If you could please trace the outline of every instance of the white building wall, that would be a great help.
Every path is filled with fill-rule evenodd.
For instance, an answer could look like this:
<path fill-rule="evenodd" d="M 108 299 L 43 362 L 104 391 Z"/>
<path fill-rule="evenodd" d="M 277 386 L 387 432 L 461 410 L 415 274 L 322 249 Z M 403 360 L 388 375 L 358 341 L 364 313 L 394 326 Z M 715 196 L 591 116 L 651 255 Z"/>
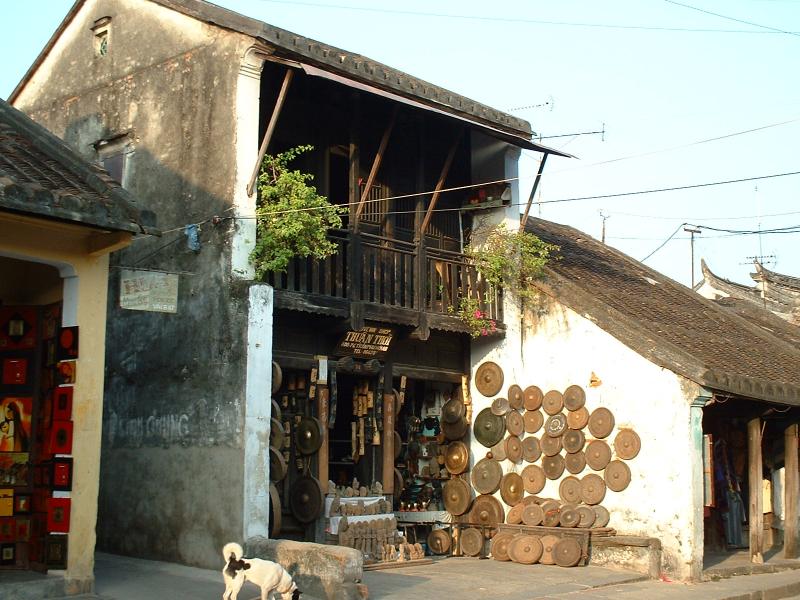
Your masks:
<path fill-rule="evenodd" d="M 608 491 L 602 503 L 611 513 L 609 525 L 622 534 L 660 538 L 663 546 L 663 571 L 678 579 L 697 577 L 702 560 L 702 507 L 696 507 L 699 458 L 693 451 L 693 440 L 690 422 L 690 402 L 701 393 L 698 386 L 648 361 L 587 319 L 561 304 L 547 301 L 526 316 L 524 331 L 518 318 L 506 320 L 506 338 L 498 343 L 480 339 L 472 345 L 473 382 L 475 370 L 485 360 L 493 360 L 503 367 L 505 379 L 500 395 L 506 396 L 508 387 L 515 383 L 523 387 L 538 385 L 544 393 L 553 388 L 563 392 L 570 384 L 579 384 L 586 392 L 589 412 L 601 406 L 611 409 L 616 421 L 615 430 L 607 439 L 613 449 L 613 439 L 620 427 L 634 428 L 642 440 L 642 449 L 636 458 L 628 462 L 633 477 L 628 488 L 620 493 Z M 474 415 L 491 404 L 492 398 L 484 398 L 473 385 Z M 560 480 L 548 482 L 539 496 L 557 498 Z M 473 439 L 471 446 L 473 464 L 485 456 L 487 449 Z M 521 471 L 527 463 L 516 465 L 504 460 L 504 471 Z M 589 387 L 593 373 L 603 382 L 596 387 Z M 593 472 L 588 466 L 580 476 Z M 586 427 L 587 444 L 591 437 Z M 566 471 L 561 479 L 571 474 Z"/>

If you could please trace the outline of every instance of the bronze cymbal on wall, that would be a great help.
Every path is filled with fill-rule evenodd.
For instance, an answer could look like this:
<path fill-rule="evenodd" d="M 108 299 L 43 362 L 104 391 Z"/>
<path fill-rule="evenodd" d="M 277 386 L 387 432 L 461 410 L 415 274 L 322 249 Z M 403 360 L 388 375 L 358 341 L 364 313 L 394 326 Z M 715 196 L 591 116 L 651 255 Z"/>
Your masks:
<path fill-rule="evenodd" d="M 498 461 L 493 459 L 483 458 L 471 470 L 471 478 L 472 484 L 477 493 L 482 494 L 492 494 L 499 488 L 503 473 L 502 467 Z"/>
<path fill-rule="evenodd" d="M 518 410 L 522 408 L 524 400 L 524 395 L 523 391 L 521 387 L 513 383 L 508 389 L 508 398 L 510 406 L 514 410 Z"/>
<path fill-rule="evenodd" d="M 476 371 L 475 382 L 476 387 L 480 393 L 486 397 L 492 397 L 499 393 L 503 386 L 504 376 L 501 367 L 495 363 L 490 361 L 486 361 L 478 367 Z"/>
<path fill-rule="evenodd" d="M 491 409 L 485 407 L 477 416 L 473 425 L 473 431 L 476 439 L 485 447 L 490 448 L 502 440 L 505 434 L 506 429 L 505 424 L 505 419 L 501 416 L 496 415 L 492 413 Z"/>
<path fill-rule="evenodd" d="M 615 423 L 613 414 L 608 408 L 600 407 L 591 413 L 588 423 L 588 427 L 591 434 L 596 438 L 601 439 L 607 437 L 613 430 Z"/>
<path fill-rule="evenodd" d="M 541 407 L 544 394 L 540 388 L 534 385 L 526 387 L 523 393 L 523 405 L 526 410 L 531 411 L 537 411 Z"/>
<path fill-rule="evenodd" d="M 516 473 L 512 472 L 504 475 L 501 481 L 500 488 L 501 496 L 504 502 L 510 506 L 514 506 L 520 502 L 524 494 L 524 486 L 522 477 Z"/>
<path fill-rule="evenodd" d="M 637 456 L 641 447 L 641 440 L 634 430 L 630 429 L 621 429 L 614 439 L 614 447 L 618 457 L 625 460 L 631 460 Z"/>
<path fill-rule="evenodd" d="M 467 469 L 469 462 L 469 450 L 464 442 L 458 441 L 454 441 L 447 445 L 445 452 L 445 466 L 448 471 L 453 474 L 458 474 L 463 473 Z"/>
<path fill-rule="evenodd" d="M 456 516 L 464 514 L 468 511 L 472 501 L 471 492 L 467 483 L 459 477 L 455 477 L 446 482 L 442 491 L 442 497 L 447 511 Z"/>
<path fill-rule="evenodd" d="M 512 435 L 520 437 L 524 432 L 524 423 L 522 415 L 516 410 L 511 409 L 505 416 L 506 422 L 506 430 Z"/>
<path fill-rule="evenodd" d="M 577 385 L 570 385 L 565 391 L 563 395 L 564 399 L 564 405 L 568 410 L 575 411 L 583 407 L 585 403 L 586 396 L 583 388 Z"/>

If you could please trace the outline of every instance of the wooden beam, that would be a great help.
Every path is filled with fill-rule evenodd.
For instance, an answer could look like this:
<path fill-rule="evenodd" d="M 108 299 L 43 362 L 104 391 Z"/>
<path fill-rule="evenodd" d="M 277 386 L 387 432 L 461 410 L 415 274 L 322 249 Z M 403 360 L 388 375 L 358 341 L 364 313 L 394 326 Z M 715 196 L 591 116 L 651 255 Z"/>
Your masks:
<path fill-rule="evenodd" d="M 443 187 L 453 161 L 456 150 L 460 144 L 463 133 L 463 127 L 459 131 L 451 147 L 444 164 L 439 178 L 436 185 L 427 211 L 421 225 L 421 236 L 424 238 L 426 230 L 439 196 Z"/>
<path fill-rule="evenodd" d="M 251 176 L 247 189 L 247 195 L 252 196 L 260 170 L 262 161 L 265 155 L 287 95 L 289 86 L 293 77 L 293 68 L 288 68 L 285 75 L 277 100 L 266 131 L 260 147 L 258 157 Z"/>
<path fill-rule="evenodd" d="M 317 411 L 318 418 L 321 425 L 321 444 L 318 453 L 318 478 L 323 493 L 328 493 L 327 489 L 329 477 L 329 434 L 328 430 L 329 408 L 329 391 L 327 385 L 320 385 L 318 389 L 317 400 L 318 404 Z"/>
<path fill-rule="evenodd" d="M 132 234 L 128 232 L 119 231 L 117 232 L 102 234 L 94 234 L 89 237 L 87 243 L 89 255 L 94 257 L 104 255 L 128 246 L 132 240 Z"/>
<path fill-rule="evenodd" d="M 763 564 L 763 551 L 764 537 L 763 526 L 764 522 L 763 515 L 763 492 L 762 442 L 761 419 L 757 417 L 748 421 L 748 454 L 749 502 L 749 543 L 750 559 L 752 563 Z"/>
<path fill-rule="evenodd" d="M 800 499 L 800 475 L 798 461 L 798 424 L 793 424 L 786 428 L 784 433 L 785 449 L 785 478 L 784 501 L 784 558 L 794 559 L 798 557 L 798 503 Z"/>
<path fill-rule="evenodd" d="M 528 218 L 531 206 L 541 178 L 546 161 L 550 153 L 544 153 L 543 157 L 540 163 L 537 174 L 532 187 L 520 225 L 520 232 L 524 231 L 526 222 Z"/>
<path fill-rule="evenodd" d="M 398 400 L 394 397 L 394 393 L 384 393 L 383 421 L 382 452 L 382 481 L 383 489 L 385 494 L 394 494 L 394 438 L 395 424 L 394 420 L 395 404 Z M 391 386 L 391 377 L 389 381 Z"/>
<path fill-rule="evenodd" d="M 399 105 L 395 105 L 388 123 L 383 135 L 364 188 L 359 201 L 354 218 L 356 223 L 354 225 L 357 230 L 358 225 L 358 221 L 363 211 L 367 199 L 382 162 L 387 145 L 396 121 L 397 116 L 399 109 Z"/>

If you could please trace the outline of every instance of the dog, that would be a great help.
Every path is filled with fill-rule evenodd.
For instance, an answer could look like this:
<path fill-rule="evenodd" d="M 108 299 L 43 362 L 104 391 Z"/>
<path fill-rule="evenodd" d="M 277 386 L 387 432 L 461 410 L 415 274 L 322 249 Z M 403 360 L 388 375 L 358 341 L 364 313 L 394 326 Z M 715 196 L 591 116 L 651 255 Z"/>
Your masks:
<path fill-rule="evenodd" d="M 238 594 L 245 582 L 249 581 L 259 587 L 261 591 L 261 600 L 269 600 L 275 598 L 276 593 L 281 600 L 298 600 L 301 594 L 291 576 L 282 566 L 274 562 L 257 558 L 243 558 L 243 549 L 239 544 L 231 542 L 225 545 L 222 550 L 223 558 L 226 564 L 222 572 L 225 583 L 225 590 L 222 596 L 223 600 L 237 600 Z"/>

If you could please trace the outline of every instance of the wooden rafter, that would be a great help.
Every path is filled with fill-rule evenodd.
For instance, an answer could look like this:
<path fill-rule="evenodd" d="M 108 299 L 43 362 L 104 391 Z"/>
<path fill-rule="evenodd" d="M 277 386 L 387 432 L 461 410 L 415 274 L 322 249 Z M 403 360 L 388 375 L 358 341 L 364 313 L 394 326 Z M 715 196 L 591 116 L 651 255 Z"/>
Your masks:
<path fill-rule="evenodd" d="M 399 105 L 395 105 L 391 116 L 383 135 L 369 174 L 367 180 L 366 185 L 356 208 L 354 219 L 356 226 L 365 206 L 366 201 L 382 162 L 387 145 L 396 121 L 397 116 L 399 109 Z"/>
<path fill-rule="evenodd" d="M 285 75 L 277 100 L 266 131 L 260 147 L 258 157 L 251 176 L 247 189 L 247 195 L 252 196 L 262 163 L 282 109 L 293 76 L 293 72 L 292 68 L 288 68 Z"/>
<path fill-rule="evenodd" d="M 433 193 L 431 200 L 421 226 L 420 234 L 424 237 L 428 225 L 446 179 L 448 175 L 457 149 L 460 144 L 463 134 L 463 127 L 459 131 L 449 151 Z"/>

